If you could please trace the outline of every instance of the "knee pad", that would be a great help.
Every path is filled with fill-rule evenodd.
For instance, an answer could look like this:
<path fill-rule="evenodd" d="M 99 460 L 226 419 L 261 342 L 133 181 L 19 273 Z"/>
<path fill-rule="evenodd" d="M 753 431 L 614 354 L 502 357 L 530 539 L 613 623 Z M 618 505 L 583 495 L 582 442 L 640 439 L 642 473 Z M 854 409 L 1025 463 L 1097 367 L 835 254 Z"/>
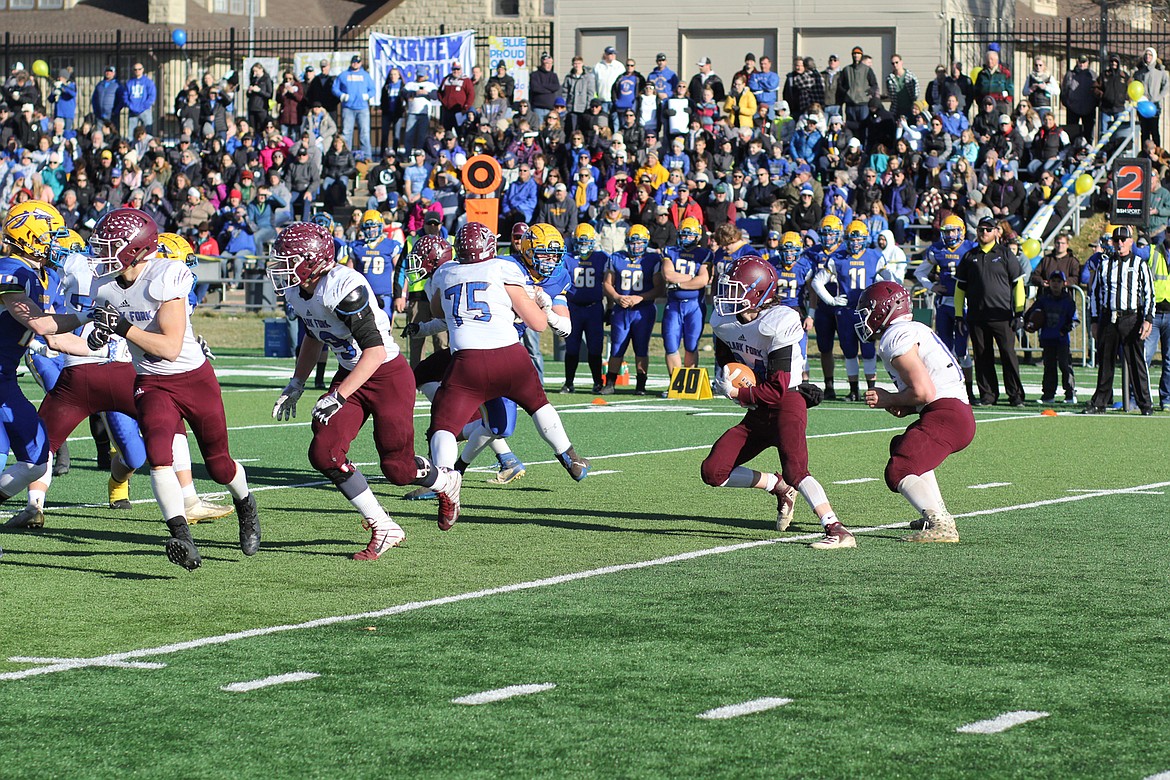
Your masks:
<path fill-rule="evenodd" d="M 714 458 L 708 458 L 703 461 L 700 468 L 702 481 L 706 484 L 713 487 L 718 487 L 724 484 L 730 476 L 731 468 L 725 465 L 720 463 Z"/>
<path fill-rule="evenodd" d="M 506 398 L 497 398 L 485 402 L 483 409 L 485 423 L 494 436 L 507 438 L 514 433 L 517 420 L 517 406 L 515 402 Z"/>

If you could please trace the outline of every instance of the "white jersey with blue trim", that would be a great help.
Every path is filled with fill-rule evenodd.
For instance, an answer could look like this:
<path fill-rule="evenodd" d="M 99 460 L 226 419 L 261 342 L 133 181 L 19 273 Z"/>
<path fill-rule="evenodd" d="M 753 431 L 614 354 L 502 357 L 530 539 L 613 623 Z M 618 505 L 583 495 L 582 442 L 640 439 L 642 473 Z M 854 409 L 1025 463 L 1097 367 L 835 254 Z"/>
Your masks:
<path fill-rule="evenodd" d="M 804 358 L 799 346 L 804 335 L 803 322 L 799 314 L 789 306 L 775 305 L 766 309 L 750 322 L 742 323 L 736 315 L 722 315 L 717 312 L 713 314 L 710 320 L 714 336 L 726 345 L 734 354 L 737 361 L 750 366 L 757 376 L 757 381 L 763 381 L 768 373 L 769 356 L 778 350 L 789 348 L 789 364 L 778 369 L 789 372 L 789 387 L 794 388 L 801 383 L 805 365 Z"/>
<path fill-rule="evenodd" d="M 206 362 L 206 358 L 194 335 L 186 302 L 194 278 L 191 270 L 183 264 L 155 255 L 146 261 L 145 267 L 129 287 L 123 288 L 119 283 L 120 276 L 115 275 L 99 278 L 93 297 L 95 305 L 111 305 L 134 326 L 151 333 L 160 333 L 156 317 L 163 304 L 176 299 L 182 299 L 186 323 L 180 352 L 176 360 L 166 360 L 150 354 L 131 342 L 129 346 L 131 360 L 138 374 L 157 375 L 178 375 L 197 369 Z"/>
<path fill-rule="evenodd" d="M 79 253 L 69 253 L 62 264 L 60 281 L 62 296 L 66 309 L 66 313 L 73 313 L 85 320 L 90 319 L 98 282 L 92 273 L 87 256 Z M 129 362 L 131 358 L 127 341 L 116 335 L 111 335 L 107 346 L 86 356 L 64 355 L 63 367 L 67 368 L 80 365 L 93 364 L 103 364 L 109 362 Z M 82 339 L 87 338 L 94 326 L 87 320 L 76 332 Z"/>
<path fill-rule="evenodd" d="M 379 303 L 367 279 L 359 272 L 347 266 L 335 265 L 318 283 L 314 291 L 307 299 L 301 295 L 298 288 L 288 291 L 284 297 L 292 311 L 305 325 L 311 335 L 332 350 L 342 368 L 353 370 L 363 351 L 346 324 L 338 315 L 336 311 L 345 298 L 362 286 L 366 289 L 367 303 L 374 315 L 376 325 L 386 352 L 384 363 L 391 361 L 401 353 L 391 334 L 392 322 Z"/>
<path fill-rule="evenodd" d="M 891 379 L 899 391 L 905 390 L 907 385 L 892 364 L 893 360 L 908 352 L 917 345 L 919 357 L 926 368 L 935 387 L 936 398 L 954 398 L 967 404 L 968 400 L 963 374 L 959 362 L 934 331 L 925 324 L 914 321 L 899 321 L 889 326 L 880 336 L 876 349 Z"/>
<path fill-rule="evenodd" d="M 511 260 L 498 257 L 484 262 L 469 264 L 454 262 L 445 263 L 435 271 L 431 289 L 439 295 L 447 325 L 451 352 L 467 349 L 497 349 L 519 343 L 519 336 L 514 325 L 515 314 L 506 286 L 513 285 L 528 289 L 530 285 L 526 274 Z"/>

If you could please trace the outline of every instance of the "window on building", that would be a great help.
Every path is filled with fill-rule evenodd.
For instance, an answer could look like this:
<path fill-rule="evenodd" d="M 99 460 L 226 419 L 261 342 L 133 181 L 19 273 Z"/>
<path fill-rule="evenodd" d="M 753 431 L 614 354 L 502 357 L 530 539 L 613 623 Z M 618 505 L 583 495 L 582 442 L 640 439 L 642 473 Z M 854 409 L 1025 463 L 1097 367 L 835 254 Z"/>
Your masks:
<path fill-rule="evenodd" d="M 8 0 L 8 10 L 33 10 L 35 7 L 35 0 Z"/>
<path fill-rule="evenodd" d="M 546 16 L 552 17 L 556 15 L 556 0 L 542 0 L 543 10 L 543 15 Z"/>
<path fill-rule="evenodd" d="M 48 10 L 64 9 L 64 0 L 38 0 L 37 5 L 39 9 Z"/>
<path fill-rule="evenodd" d="M 493 12 L 495 16 L 504 16 L 515 17 L 519 16 L 519 0 L 493 0 Z"/>

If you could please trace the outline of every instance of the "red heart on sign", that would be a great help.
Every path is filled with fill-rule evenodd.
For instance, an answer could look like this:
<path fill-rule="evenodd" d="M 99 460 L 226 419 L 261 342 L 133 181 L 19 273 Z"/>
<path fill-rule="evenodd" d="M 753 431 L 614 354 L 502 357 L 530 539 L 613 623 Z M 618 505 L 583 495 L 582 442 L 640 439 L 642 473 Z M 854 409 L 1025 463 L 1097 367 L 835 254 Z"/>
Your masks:
<path fill-rule="evenodd" d="M 516 67 L 523 67 L 526 61 L 522 60 L 517 60 L 516 63 Z"/>

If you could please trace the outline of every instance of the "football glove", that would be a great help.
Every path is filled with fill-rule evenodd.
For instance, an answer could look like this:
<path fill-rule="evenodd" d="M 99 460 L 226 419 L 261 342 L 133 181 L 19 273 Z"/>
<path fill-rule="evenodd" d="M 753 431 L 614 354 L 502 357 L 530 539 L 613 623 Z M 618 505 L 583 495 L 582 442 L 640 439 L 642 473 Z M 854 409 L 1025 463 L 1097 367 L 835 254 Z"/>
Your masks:
<path fill-rule="evenodd" d="M 1020 314 L 1015 314 L 1011 320 L 1011 329 L 1014 331 L 1019 331 L 1023 325 L 1023 316 Z"/>
<path fill-rule="evenodd" d="M 819 386 L 809 382 L 803 382 L 797 386 L 797 390 L 804 399 L 807 407 L 811 408 L 820 404 L 824 398 L 824 390 Z"/>
<path fill-rule="evenodd" d="M 131 325 L 128 320 L 123 319 L 119 311 L 110 304 L 93 308 L 92 317 L 96 329 L 98 329 L 124 337 L 130 329 Z"/>
<path fill-rule="evenodd" d="M 402 335 L 405 338 L 413 338 L 417 336 L 419 332 L 419 323 L 413 322 L 408 324 L 403 328 Z"/>
<path fill-rule="evenodd" d="M 299 378 L 293 377 L 278 398 L 272 413 L 273 418 L 279 420 L 288 420 L 296 417 L 296 410 L 297 402 L 305 390 L 305 382 Z"/>
<path fill-rule="evenodd" d="M 723 367 L 719 367 L 716 371 L 712 387 L 713 393 L 717 396 L 725 397 L 731 400 L 736 400 L 737 390 L 732 383 Z"/>
<path fill-rule="evenodd" d="M 315 405 L 312 412 L 313 419 L 323 425 L 328 425 L 329 421 L 342 407 L 346 403 L 346 398 L 337 391 L 333 391 L 326 394 L 319 399 Z"/>
<path fill-rule="evenodd" d="M 833 300 L 833 304 L 837 307 L 848 307 L 848 300 L 847 296 L 841 295 L 837 295 Z"/>
<path fill-rule="evenodd" d="M 95 352 L 101 350 L 107 346 L 111 337 L 111 333 L 95 326 L 89 333 L 86 339 L 87 346 L 90 350 Z"/>
<path fill-rule="evenodd" d="M 207 360 L 215 360 L 216 356 L 212 351 L 204 337 L 200 335 L 195 338 Z"/>
<path fill-rule="evenodd" d="M 534 301 L 541 308 L 547 311 L 550 310 L 553 304 L 551 299 L 543 289 L 539 287 L 535 287 L 533 290 L 532 297 Z"/>
<path fill-rule="evenodd" d="M 563 339 L 568 337 L 572 330 L 571 319 L 566 316 L 557 314 L 549 308 L 546 312 L 549 327 L 553 330 L 555 334 Z"/>

